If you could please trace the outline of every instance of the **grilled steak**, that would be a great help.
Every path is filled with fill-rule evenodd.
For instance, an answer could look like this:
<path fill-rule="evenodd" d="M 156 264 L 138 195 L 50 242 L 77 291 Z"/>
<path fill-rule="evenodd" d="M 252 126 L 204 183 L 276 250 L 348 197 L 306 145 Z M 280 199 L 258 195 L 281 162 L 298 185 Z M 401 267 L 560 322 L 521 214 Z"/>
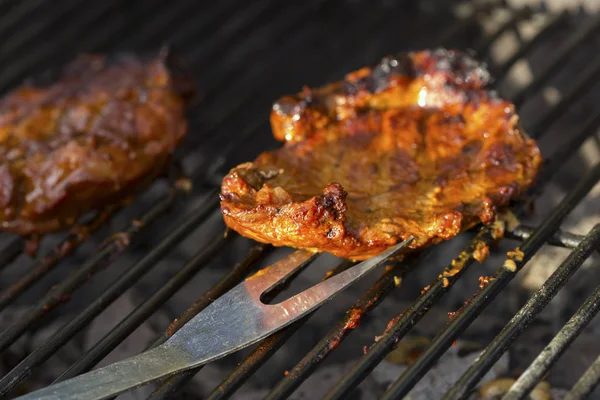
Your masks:
<path fill-rule="evenodd" d="M 404 54 L 386 58 L 373 68 L 364 68 L 347 75 L 344 81 L 282 98 L 273 105 L 271 122 L 275 138 L 286 142 L 282 148 L 263 153 L 252 163 L 245 163 L 231 170 L 222 182 L 221 207 L 227 225 L 247 237 L 278 246 L 289 246 L 330 252 L 338 256 L 361 260 L 376 254 L 406 238 L 415 237 L 410 247 L 418 248 L 449 239 L 480 222 L 491 223 L 498 207 L 504 206 L 534 181 L 541 159 L 538 147 L 520 130 L 513 105 L 485 89 L 490 77 L 485 69 L 466 54 L 442 49 Z"/>
<path fill-rule="evenodd" d="M 83 213 L 123 202 L 126 198 L 146 185 L 163 171 L 173 151 L 186 133 L 185 105 L 191 92 L 190 80 L 179 69 L 174 74 L 166 64 L 172 58 L 166 51 L 145 60 L 131 56 L 108 57 L 97 55 L 81 56 L 64 69 L 58 81 L 49 85 L 27 85 L 13 91 L 0 100 L 0 220 L 2 229 L 24 235 L 41 234 L 71 226 Z"/>

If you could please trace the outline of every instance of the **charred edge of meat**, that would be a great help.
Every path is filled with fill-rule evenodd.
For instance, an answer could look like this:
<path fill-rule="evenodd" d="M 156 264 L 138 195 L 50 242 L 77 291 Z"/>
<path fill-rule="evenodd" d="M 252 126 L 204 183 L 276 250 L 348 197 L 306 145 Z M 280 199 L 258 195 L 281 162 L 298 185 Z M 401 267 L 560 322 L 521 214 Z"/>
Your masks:
<path fill-rule="evenodd" d="M 288 117 L 295 121 L 300 120 L 305 110 L 309 107 L 321 107 L 328 110 L 335 101 L 332 97 L 337 94 L 349 97 L 357 96 L 363 91 L 372 94 L 380 93 L 391 86 L 395 78 L 403 77 L 411 80 L 421 76 L 437 74 L 445 74 L 444 87 L 448 90 L 455 91 L 459 90 L 467 96 L 467 101 L 476 103 L 491 99 L 499 99 L 495 91 L 481 91 L 484 87 L 488 86 L 492 79 L 484 63 L 477 62 L 470 54 L 455 50 L 440 48 L 429 52 L 405 53 L 385 57 L 376 65 L 368 69 L 368 73 L 354 80 L 351 73 L 342 83 L 341 87 L 331 90 L 331 85 L 327 86 L 322 91 L 305 88 L 303 92 L 295 96 L 286 96 L 273 103 L 273 112 L 283 117 Z"/>
<path fill-rule="evenodd" d="M 133 65 L 155 61 L 161 61 L 169 71 L 171 80 L 171 86 L 175 93 L 188 103 L 197 93 L 197 89 L 190 66 L 173 46 L 169 44 L 161 47 L 158 52 L 145 52 L 138 54 L 127 52 L 117 52 L 110 54 L 96 54 L 86 53 L 80 54 L 73 60 L 65 64 L 59 64 L 51 66 L 43 71 L 24 80 L 23 87 L 40 88 L 51 86 L 62 80 L 83 75 L 87 75 L 91 72 L 98 73 L 111 67 Z"/>

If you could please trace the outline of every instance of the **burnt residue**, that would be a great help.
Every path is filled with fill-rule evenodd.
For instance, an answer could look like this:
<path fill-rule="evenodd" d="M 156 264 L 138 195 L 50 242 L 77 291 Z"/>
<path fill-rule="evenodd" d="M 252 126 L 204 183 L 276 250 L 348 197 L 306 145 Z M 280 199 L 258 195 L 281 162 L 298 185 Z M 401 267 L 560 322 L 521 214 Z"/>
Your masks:
<path fill-rule="evenodd" d="M 280 396 L 288 395 L 303 382 L 304 378 L 342 342 L 352 330 L 358 327 L 362 318 L 379 303 L 396 287 L 397 278 L 405 275 L 421 258 L 422 254 L 416 254 L 403 259 L 401 263 L 394 266 L 388 266 L 382 276 L 346 313 L 342 320 L 337 323 L 319 343 L 293 368 L 287 376 L 280 381 L 273 391 Z"/>
<path fill-rule="evenodd" d="M 417 301 L 418 307 L 404 309 L 400 314 L 390 320 L 382 334 L 375 337 L 374 343 L 367 349 L 366 354 L 377 346 L 377 354 L 386 354 L 394 349 L 399 340 L 406 334 L 412 325 L 416 324 L 427 312 L 430 306 L 443 296 L 475 260 L 473 255 L 479 242 L 484 243 L 489 246 L 493 242 L 492 235 L 493 225 L 483 226 L 467 248 L 460 253 L 457 258 L 453 259 L 450 266 L 443 271 L 432 285 L 428 285 L 421 291 L 421 295 Z M 461 310 L 448 314 L 452 318 L 459 314 Z M 384 341 L 384 345 L 378 347 L 378 342 Z"/>
<path fill-rule="evenodd" d="M 370 93 L 378 93 L 388 88 L 394 78 L 403 77 L 411 79 L 428 74 L 434 70 L 447 73 L 450 78 L 446 83 L 450 87 L 481 87 L 490 84 L 491 77 L 485 65 L 475 60 L 472 54 L 460 51 L 449 49 L 438 48 L 430 52 L 431 57 L 424 62 L 416 62 L 411 53 L 403 53 L 384 57 L 380 62 L 372 67 L 369 74 L 356 81 L 344 81 L 343 86 L 344 93 L 348 95 L 354 95 L 362 90 L 366 90 Z"/>
<path fill-rule="evenodd" d="M 478 241 L 476 245 L 475 249 L 473 253 L 473 258 L 479 262 L 481 264 L 482 264 L 486 261 L 489 256 L 489 247 L 486 243 L 482 241 Z"/>
<path fill-rule="evenodd" d="M 513 250 L 508 252 L 507 253 L 507 257 L 517 262 L 521 262 L 524 260 L 525 254 L 521 251 L 519 247 L 518 247 Z"/>
<path fill-rule="evenodd" d="M 478 297 L 481 292 L 490 282 L 494 280 L 494 277 L 488 276 L 481 276 L 478 278 L 479 282 L 479 288 L 477 292 L 473 296 L 466 300 L 460 308 L 456 311 L 452 312 L 448 312 L 448 315 L 451 321 L 452 320 L 461 314 L 464 309 L 475 299 Z"/>
<path fill-rule="evenodd" d="M 495 277 L 487 276 L 481 276 L 477 279 L 479 279 L 479 287 L 480 289 L 484 289 L 494 278 Z"/>
<path fill-rule="evenodd" d="M 417 72 L 414 63 L 408 54 L 404 53 L 393 56 L 384 57 L 378 64 L 372 67 L 370 74 L 356 81 L 344 80 L 343 85 L 344 93 L 348 95 L 354 95 L 362 90 L 366 90 L 371 93 L 377 93 L 383 91 L 389 86 L 391 78 L 402 76 L 409 78 L 416 78 Z"/>

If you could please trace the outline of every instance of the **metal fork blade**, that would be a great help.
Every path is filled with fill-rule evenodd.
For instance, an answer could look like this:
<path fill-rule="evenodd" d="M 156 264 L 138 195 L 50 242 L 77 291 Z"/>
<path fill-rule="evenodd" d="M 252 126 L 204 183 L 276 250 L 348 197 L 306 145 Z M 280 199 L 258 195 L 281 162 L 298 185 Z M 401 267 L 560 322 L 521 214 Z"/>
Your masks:
<path fill-rule="evenodd" d="M 219 298 L 185 325 L 162 345 L 136 356 L 56 384 L 24 396 L 19 399 L 77 399 L 94 400 L 105 399 L 160 378 L 210 362 L 253 344 L 302 317 L 325 302 L 408 245 L 412 241 L 411 237 L 396 246 L 310 288 L 278 304 L 264 304 L 261 300 L 261 295 L 280 281 L 314 259 L 316 254 L 303 250 L 299 250 L 250 277 Z"/>

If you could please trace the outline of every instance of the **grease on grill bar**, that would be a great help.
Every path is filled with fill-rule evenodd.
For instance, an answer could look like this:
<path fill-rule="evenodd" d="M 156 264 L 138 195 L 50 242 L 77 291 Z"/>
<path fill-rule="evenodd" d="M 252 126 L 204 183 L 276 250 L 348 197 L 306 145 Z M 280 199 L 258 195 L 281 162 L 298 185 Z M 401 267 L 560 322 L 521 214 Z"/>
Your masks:
<path fill-rule="evenodd" d="M 199 129 L 180 154 L 180 161 L 202 156 L 189 175 L 194 183 L 192 194 L 166 190 L 154 208 L 140 202 L 133 207 L 144 226 L 115 227 L 113 232 L 129 232 L 132 240 L 126 250 L 113 243 L 96 253 L 59 282 L 52 271 L 38 278 L 30 274 L 31 283 L 57 282 L 57 287 L 37 301 L 23 318 L 0 335 L 0 343 L 5 350 L 20 336 L 42 322 L 45 304 L 56 308 L 47 318 L 65 310 L 61 303 L 72 293 L 80 293 L 88 279 L 98 279 L 93 275 L 147 243 L 150 231 L 158 243 L 145 251 L 140 260 L 117 271 L 102 295 L 86 304 L 75 316 L 0 381 L 0 393 L 7 394 L 82 331 L 115 300 L 152 270 L 176 245 L 196 230 L 216 239 L 223 231 L 211 230 L 207 222 L 211 215 L 217 215 L 217 201 L 208 201 L 172 218 L 182 224 L 167 225 L 159 217 L 178 210 L 175 204 L 185 204 L 186 196 L 206 195 L 201 180 L 212 179 L 206 172 L 223 173 L 217 165 L 230 165 L 240 151 L 246 160 L 249 139 L 269 129 L 263 112 L 275 98 L 307 82 L 325 82 L 340 79 L 342 73 L 375 60 L 380 54 L 404 49 L 441 46 L 480 47 L 478 58 L 492 60 L 492 41 L 477 41 L 479 17 L 488 17 L 505 7 L 492 0 L 478 8 L 466 2 L 475 12 L 458 22 L 443 13 L 446 8 L 437 8 L 435 15 L 420 14 L 419 18 L 407 18 L 402 32 L 395 31 L 400 16 L 417 12 L 416 7 L 398 12 L 400 5 L 384 8 L 378 3 L 361 1 L 348 8 L 335 1 L 296 2 L 284 8 L 275 1 L 260 1 L 232 7 L 237 1 L 204 2 L 200 13 L 195 2 L 148 2 L 132 8 L 128 16 L 139 23 L 120 17 L 117 2 L 85 4 L 70 0 L 36 10 L 36 0 L 27 0 L 10 7 L 0 22 L 0 30 L 7 39 L 2 55 L 9 61 L 0 73 L 0 87 L 5 90 L 50 62 L 65 62 L 77 52 L 112 49 L 119 40 L 123 49 L 154 47 L 165 32 L 173 31 L 170 37 L 184 54 L 193 55 L 191 62 L 205 78 L 204 105 L 192 111 L 191 123 L 201 123 L 206 130 Z M 501 88 L 518 60 L 545 51 L 549 40 L 561 33 L 558 45 L 534 72 L 534 82 L 517 91 L 516 102 L 524 105 L 552 80 L 582 46 L 598 33 L 600 17 L 583 17 L 584 23 L 573 23 L 574 16 L 566 12 L 548 17 L 545 27 L 531 38 L 520 42 L 515 52 L 498 65 L 489 65 Z M 436 282 L 388 326 L 386 330 L 342 380 L 332 387 L 325 398 L 343 398 L 353 391 L 409 330 L 464 277 L 473 261 L 478 242 L 493 243 L 492 232 L 484 229 Z M 110 335 L 71 372 L 89 370 L 151 314 L 161 309 L 168 300 L 202 265 L 189 263 L 171 288 L 153 297 L 115 327 L 118 334 Z M 569 106 L 585 98 L 597 77 L 597 60 L 589 59 L 586 67 L 573 80 L 556 107 L 545 107 L 536 119 L 522 121 L 530 134 L 542 139 L 569 110 Z M 301 322 L 267 339 L 209 395 L 213 398 L 228 398 L 298 331 L 302 334 Z M 600 126 L 600 111 L 588 108 L 580 124 L 563 127 L 563 144 L 552 154 L 538 181 L 538 190 L 553 180 L 557 172 Z M 223 266 L 222 280 L 193 306 L 184 318 L 189 318 L 203 307 L 207 299 L 241 280 L 268 252 L 251 253 L 233 272 Z M 274 391 L 270 396 L 277 399 L 300 385 L 322 361 L 318 345 L 286 378 L 281 370 L 283 391 Z M 559 230 L 543 232 L 549 243 L 574 249 L 578 257 L 586 256 L 591 233 L 584 237 Z M 11 270 L 11 263 L 22 250 L 22 242 L 7 237 L 0 252 L 0 274 Z M 594 364 L 572 390 L 573 399 L 592 392 L 600 377 Z M 151 397 L 162 398 L 175 394 L 190 377 L 180 375 L 166 380 Z M 530 17 L 527 12 L 511 11 L 509 18 L 492 37 L 513 30 Z M 506 235 L 524 242 L 539 234 L 534 226 L 519 226 Z M 21 18 L 34 18 L 42 12 L 49 14 L 23 31 Z M 467 373 L 468 386 L 477 386 L 479 369 Z M 534 379 L 520 386 L 528 390 L 543 370 L 533 366 Z M 195 258 L 204 264 L 211 257 L 201 258 L 211 247 L 199 249 Z M 106 232 L 91 235 L 92 244 L 106 240 Z M 36 45 L 40 38 L 57 33 L 44 47 Z M 197 151 L 199 145 L 215 149 L 208 157 Z M 461 314 L 451 322 L 465 329 L 465 317 Z M 29 296 L 33 291 L 24 291 L 8 302 Z M 204 54 L 222 56 L 223 64 L 210 57 L 203 59 Z M 74 257 L 57 258 L 57 265 L 65 264 Z M 562 335 L 557 339 L 566 345 L 571 339 Z M 510 344 L 499 335 L 502 350 Z M 581 264 L 564 261 L 570 270 Z M 584 308 L 584 314 L 591 317 L 593 309 Z M 532 15 L 546 15 L 535 8 Z M 272 82 L 287 82 L 285 88 Z M 586 305 L 597 304 L 595 296 Z M 336 352 L 339 348 L 326 352 L 329 357 Z M 429 27 L 438 27 L 436 36 Z M 336 13 L 340 18 L 325 18 Z M 254 18 L 263 23 L 251 24 Z"/>

